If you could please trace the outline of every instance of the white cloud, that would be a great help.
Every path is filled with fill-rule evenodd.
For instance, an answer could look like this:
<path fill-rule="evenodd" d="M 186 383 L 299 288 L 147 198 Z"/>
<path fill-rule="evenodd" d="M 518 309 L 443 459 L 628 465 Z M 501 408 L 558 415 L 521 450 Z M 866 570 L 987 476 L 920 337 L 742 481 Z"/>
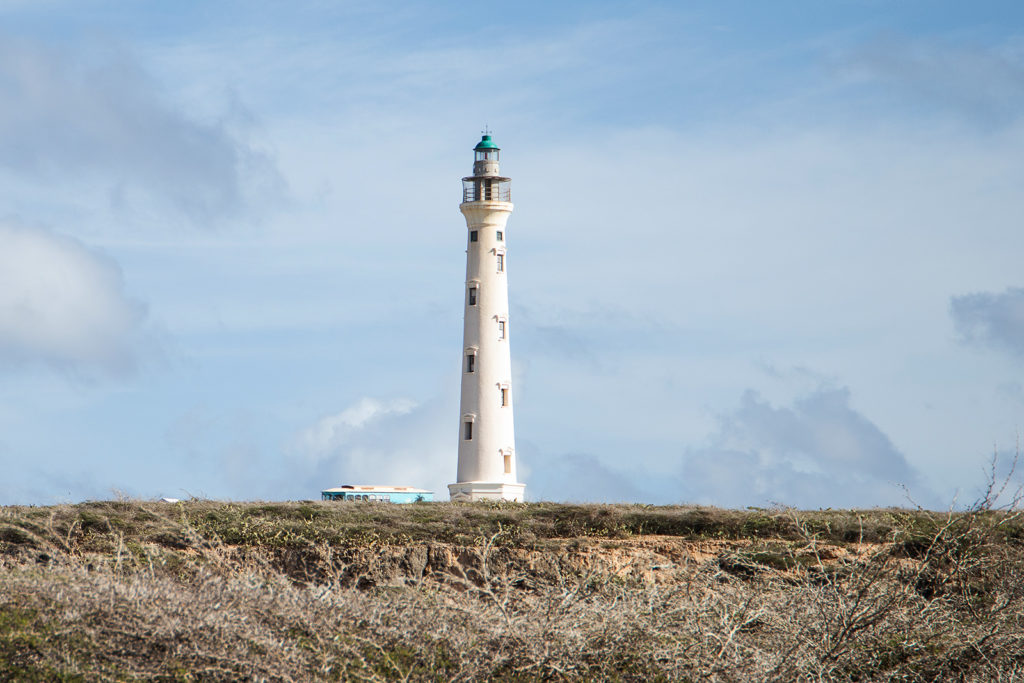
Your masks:
<path fill-rule="evenodd" d="M 439 500 L 447 499 L 446 485 L 452 482 L 456 468 L 457 422 L 456 408 L 438 400 L 418 403 L 408 399 L 381 400 L 373 398 L 362 398 L 338 413 L 321 419 L 294 437 L 288 451 L 294 466 L 292 484 L 296 489 L 307 492 L 344 483 L 363 484 L 410 485 L 434 490 Z"/>
<path fill-rule="evenodd" d="M 735 507 L 779 503 L 801 507 L 862 507 L 874 505 L 905 505 L 907 491 L 923 504 L 943 506 L 884 432 L 869 419 L 851 407 L 849 390 L 820 388 L 793 401 L 792 405 L 776 407 L 751 390 L 744 394 L 737 409 L 719 418 L 719 429 L 708 437 L 706 446 L 687 450 L 674 468 L 671 458 L 662 458 L 660 471 L 640 467 L 636 455 L 616 453 L 621 462 L 629 458 L 631 465 L 611 465 L 590 454 L 573 453 L 554 457 L 542 456 L 543 466 L 531 468 L 527 495 L 532 499 L 607 502 L 696 503 Z"/>
<path fill-rule="evenodd" d="M 407 414 L 416 407 L 416 403 L 408 399 L 397 399 L 386 401 L 365 397 L 339 413 L 321 418 L 317 423 L 300 433 L 296 441 L 296 452 L 301 453 L 314 461 L 322 460 L 350 445 L 360 432 L 372 424 L 390 416 L 399 416 Z"/>
<path fill-rule="evenodd" d="M 0 223 L 0 361 L 10 364 L 38 362 L 77 372 L 99 371 L 118 374 L 130 370 L 135 364 L 136 346 L 145 316 L 145 308 L 125 294 L 120 270 L 116 263 L 73 239 L 40 229 Z"/>
<path fill-rule="evenodd" d="M 885 433 L 869 419 L 850 406 L 850 390 L 821 388 L 796 400 L 791 406 L 775 407 L 750 390 L 744 394 L 736 411 L 722 417 L 720 427 L 707 446 L 687 453 L 682 474 L 684 485 L 694 501 L 727 505 L 757 505 L 774 502 L 805 507 L 835 507 L 906 504 L 904 487 L 927 504 L 935 502 L 922 480 Z"/>
<path fill-rule="evenodd" d="M 69 187 L 86 187 L 81 196 L 98 194 L 115 207 L 146 205 L 153 199 L 203 222 L 239 212 L 248 202 L 263 201 L 280 190 L 281 182 L 269 157 L 243 141 L 224 121 L 200 121 L 166 98 L 161 89 L 130 54 L 103 44 L 79 43 L 60 49 L 41 43 L 18 40 L 0 35 L 0 96 L 6 105 L 0 111 L 0 168 L 11 171 L 9 183 L 61 183 L 64 190 L 48 197 L 49 204 L 62 195 L 66 201 Z"/>

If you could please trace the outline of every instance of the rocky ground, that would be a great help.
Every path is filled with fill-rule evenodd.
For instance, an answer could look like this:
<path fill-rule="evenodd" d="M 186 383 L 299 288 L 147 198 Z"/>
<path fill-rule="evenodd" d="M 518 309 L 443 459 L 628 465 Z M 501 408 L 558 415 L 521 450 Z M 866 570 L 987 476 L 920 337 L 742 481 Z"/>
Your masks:
<path fill-rule="evenodd" d="M 732 511 L 697 507 L 419 504 L 142 502 L 123 500 L 69 506 L 0 508 L 0 680 L 788 680 L 1019 680 L 1024 672 L 1024 530 L 1012 506 L 997 511 L 988 500 L 958 514 L 897 510 L 799 512 L 785 509 Z"/>

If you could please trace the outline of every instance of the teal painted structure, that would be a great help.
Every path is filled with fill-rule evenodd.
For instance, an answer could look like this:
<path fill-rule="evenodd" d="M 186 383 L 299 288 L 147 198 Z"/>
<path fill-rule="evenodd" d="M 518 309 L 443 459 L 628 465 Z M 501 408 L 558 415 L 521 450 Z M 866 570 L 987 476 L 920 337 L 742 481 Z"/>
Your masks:
<path fill-rule="evenodd" d="M 327 501 L 382 502 L 398 503 L 431 502 L 435 499 L 432 491 L 410 487 L 398 487 L 359 485 L 344 485 L 322 491 L 322 500 Z"/>
<path fill-rule="evenodd" d="M 474 149 L 478 151 L 481 150 L 492 149 L 497 150 L 499 149 L 492 139 L 492 136 L 488 134 L 484 134 L 481 140 Z"/>

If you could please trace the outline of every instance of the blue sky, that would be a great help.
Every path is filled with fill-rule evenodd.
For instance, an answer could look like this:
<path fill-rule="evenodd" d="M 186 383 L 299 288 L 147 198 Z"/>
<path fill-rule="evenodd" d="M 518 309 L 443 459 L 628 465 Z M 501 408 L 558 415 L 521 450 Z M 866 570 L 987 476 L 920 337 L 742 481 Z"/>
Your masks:
<path fill-rule="evenodd" d="M 901 2 L 520 3 L 480 10 L 461 3 L 164 2 L 0 1 L 0 479 L 0 503 L 49 503 L 125 495 L 257 499 L 316 498 L 320 488 L 345 482 L 414 484 L 443 491 L 455 471 L 465 227 L 456 205 L 483 125 L 493 129 L 517 205 L 507 230 L 519 465 L 531 499 L 850 507 L 918 503 L 939 508 L 975 496 L 993 451 L 1012 456 L 1024 413 L 1024 230 L 1024 11 L 1018 3 Z"/>

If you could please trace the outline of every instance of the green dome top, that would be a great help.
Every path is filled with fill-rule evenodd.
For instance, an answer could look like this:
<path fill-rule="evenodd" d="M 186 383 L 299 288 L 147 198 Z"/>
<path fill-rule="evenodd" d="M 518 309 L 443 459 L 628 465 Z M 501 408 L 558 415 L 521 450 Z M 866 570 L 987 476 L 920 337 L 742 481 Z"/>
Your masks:
<path fill-rule="evenodd" d="M 499 149 L 496 144 L 492 140 L 492 136 L 489 134 L 484 134 L 480 142 L 476 146 L 473 150 L 485 150 L 492 149 L 496 150 Z"/>

